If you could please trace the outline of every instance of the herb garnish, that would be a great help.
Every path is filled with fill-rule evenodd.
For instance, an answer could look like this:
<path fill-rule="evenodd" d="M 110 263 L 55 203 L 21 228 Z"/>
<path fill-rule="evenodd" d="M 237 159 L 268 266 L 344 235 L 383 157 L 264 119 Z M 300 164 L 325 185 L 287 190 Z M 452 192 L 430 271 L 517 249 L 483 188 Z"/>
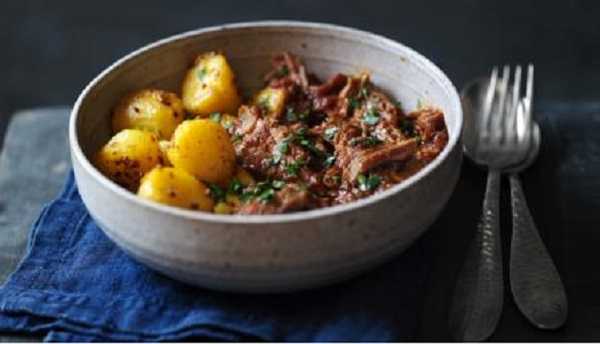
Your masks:
<path fill-rule="evenodd" d="M 250 188 L 242 193 L 241 198 L 244 202 L 255 198 L 263 202 L 268 202 L 272 200 L 275 194 L 275 190 L 280 190 L 285 184 L 283 181 L 276 180 L 272 181 L 266 181 L 257 183 L 254 187 Z"/>
<path fill-rule="evenodd" d="M 229 185 L 228 192 L 235 194 L 240 194 L 243 192 L 244 186 L 237 178 L 233 178 Z"/>
<path fill-rule="evenodd" d="M 368 98 L 369 92 L 366 86 L 362 86 L 359 90 L 359 98 L 366 99 Z"/>
<path fill-rule="evenodd" d="M 325 159 L 323 165 L 327 168 L 331 167 L 335 163 L 336 157 L 335 155 L 330 155 Z"/>
<path fill-rule="evenodd" d="M 220 112 L 212 112 L 214 113 L 210 114 L 210 120 L 215 121 L 213 122 L 219 123 L 221 122 L 221 118 L 222 116 Z"/>
<path fill-rule="evenodd" d="M 276 77 L 280 78 L 288 75 L 289 74 L 289 70 L 287 66 L 285 65 L 284 65 L 277 71 L 276 76 Z"/>
<path fill-rule="evenodd" d="M 198 70 L 196 74 L 197 78 L 201 81 L 207 76 L 208 72 L 207 68 L 205 67 L 204 67 L 199 70 Z"/>
<path fill-rule="evenodd" d="M 271 110 L 270 107 L 270 101 L 269 97 L 265 96 L 263 97 L 261 97 L 258 101 L 258 105 L 260 109 L 267 112 Z"/>
<path fill-rule="evenodd" d="M 353 98 L 349 98 L 348 103 L 349 111 L 354 111 L 352 110 L 356 109 L 360 107 L 360 102 L 358 99 L 351 97 Z"/>
<path fill-rule="evenodd" d="M 289 147 L 289 141 L 292 139 L 289 137 L 281 140 L 274 148 L 273 156 L 272 159 L 272 163 L 276 165 L 281 161 L 284 155 L 288 153 Z"/>
<path fill-rule="evenodd" d="M 371 147 L 379 144 L 383 142 L 383 141 L 378 138 L 374 136 L 370 136 L 366 137 L 357 137 L 350 140 L 349 143 L 352 146 L 361 145 L 359 146 L 367 147 Z"/>
<path fill-rule="evenodd" d="M 297 176 L 299 171 L 301 167 L 305 165 L 306 162 L 302 159 L 297 160 L 287 164 L 286 167 L 286 171 L 288 175 L 293 176 Z"/>
<path fill-rule="evenodd" d="M 375 125 L 379 122 L 380 116 L 376 109 L 374 107 L 370 107 L 365 113 L 362 118 L 363 123 L 364 123 L 368 125 Z"/>
<path fill-rule="evenodd" d="M 208 186 L 210 191 L 210 196 L 217 202 L 223 201 L 225 198 L 226 194 L 224 190 L 219 186 L 215 184 L 209 182 Z"/>
<path fill-rule="evenodd" d="M 304 127 L 299 129 L 296 133 L 294 142 L 299 145 L 305 148 L 314 154 L 319 157 L 322 157 L 326 155 L 324 152 L 319 149 L 313 144 L 307 136 L 306 138 L 307 129 Z"/>
<path fill-rule="evenodd" d="M 324 139 L 331 142 L 332 141 L 333 141 L 338 131 L 338 128 L 336 127 L 328 127 L 324 132 Z"/>
<path fill-rule="evenodd" d="M 275 193 L 273 189 L 272 188 L 268 188 L 261 192 L 257 197 L 260 201 L 265 202 L 265 203 L 271 201 L 274 196 Z"/>
<path fill-rule="evenodd" d="M 232 139 L 232 143 L 236 144 L 241 142 L 243 137 L 242 135 L 236 133 L 236 134 L 233 135 Z"/>
<path fill-rule="evenodd" d="M 297 115 L 292 107 L 288 107 L 286 113 L 286 120 L 289 122 L 294 122 L 298 120 L 298 116 Z"/>
<path fill-rule="evenodd" d="M 358 186 L 361 191 L 371 191 L 375 189 L 380 185 L 381 179 L 380 177 L 374 174 L 369 174 L 368 176 L 362 175 L 364 174 L 359 174 L 357 177 Z"/>
<path fill-rule="evenodd" d="M 306 121 L 308 118 L 310 114 L 310 110 L 305 110 L 301 112 L 298 113 L 293 107 L 289 106 L 286 111 L 286 120 L 289 122 L 295 122 L 299 120 L 302 121 Z"/>

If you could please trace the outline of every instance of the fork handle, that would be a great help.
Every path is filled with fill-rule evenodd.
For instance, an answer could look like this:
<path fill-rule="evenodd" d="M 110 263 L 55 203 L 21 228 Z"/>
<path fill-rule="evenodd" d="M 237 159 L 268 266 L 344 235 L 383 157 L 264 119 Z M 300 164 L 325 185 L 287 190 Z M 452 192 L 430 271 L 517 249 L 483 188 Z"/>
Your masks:
<path fill-rule="evenodd" d="M 499 170 L 490 169 L 488 173 L 486 190 L 481 217 L 474 237 L 467 252 L 467 256 L 458 278 L 454 293 L 453 301 L 450 312 L 450 326 L 453 336 L 460 341 L 483 341 L 493 333 L 501 315 L 503 304 L 503 276 L 499 219 L 499 204 L 501 177 Z"/>
<path fill-rule="evenodd" d="M 510 184 L 512 204 L 512 222 L 513 230 L 511 246 L 510 269 L 511 290 L 518 308 L 532 324 L 541 329 L 554 329 L 563 325 L 567 317 L 568 308 L 566 294 L 558 272 L 539 234 L 527 204 L 518 174 L 510 174 Z"/>

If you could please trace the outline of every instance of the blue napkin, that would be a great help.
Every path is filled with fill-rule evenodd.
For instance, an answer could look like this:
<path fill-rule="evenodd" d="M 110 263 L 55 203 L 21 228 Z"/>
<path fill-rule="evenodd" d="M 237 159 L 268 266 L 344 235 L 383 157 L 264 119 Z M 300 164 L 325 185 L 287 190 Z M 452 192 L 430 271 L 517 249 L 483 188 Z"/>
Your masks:
<path fill-rule="evenodd" d="M 46 206 L 32 228 L 26 255 L 17 269 L 0 289 L 0 331 L 46 333 L 47 341 L 174 341 L 178 340 L 271 341 L 394 341 L 413 338 L 417 327 L 425 274 L 421 248 L 417 244 L 392 262 L 353 280 L 317 290 L 275 295 L 247 295 L 216 292 L 183 284 L 153 271 L 131 259 L 107 238 L 90 217 L 79 195 L 71 172 L 65 187 L 58 198 Z"/>

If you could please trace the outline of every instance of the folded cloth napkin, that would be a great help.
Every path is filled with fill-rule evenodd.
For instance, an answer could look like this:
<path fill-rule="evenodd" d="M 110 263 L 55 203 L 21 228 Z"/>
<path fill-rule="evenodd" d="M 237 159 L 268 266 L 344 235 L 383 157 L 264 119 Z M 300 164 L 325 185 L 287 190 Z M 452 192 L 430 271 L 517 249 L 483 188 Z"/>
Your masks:
<path fill-rule="evenodd" d="M 0 331 L 47 333 L 46 341 L 103 341 L 250 340 L 285 341 L 395 341 L 414 337 L 417 326 L 425 274 L 421 247 L 417 244 L 391 262 L 353 280 L 317 290 L 275 295 L 247 295 L 216 292 L 183 284 L 153 271 L 131 259 L 108 239 L 92 220 L 81 200 L 71 172 L 64 189 L 58 198 L 46 206 L 33 226 L 25 256 L 17 269 L 0 289 Z"/>

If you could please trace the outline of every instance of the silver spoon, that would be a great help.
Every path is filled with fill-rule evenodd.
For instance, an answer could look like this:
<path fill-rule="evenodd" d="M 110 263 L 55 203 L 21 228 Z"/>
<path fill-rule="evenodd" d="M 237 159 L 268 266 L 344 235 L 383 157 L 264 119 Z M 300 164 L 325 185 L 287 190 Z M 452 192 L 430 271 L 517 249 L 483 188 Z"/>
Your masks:
<path fill-rule="evenodd" d="M 464 116 L 463 143 L 466 156 L 476 163 L 489 169 L 481 217 L 474 237 L 468 249 L 466 258 L 458 277 L 449 317 L 452 334 L 458 341 L 482 341 L 491 335 L 496 327 L 502 311 L 504 290 L 499 218 L 500 175 L 502 170 L 523 160 L 526 155 L 515 146 L 514 131 L 510 130 L 510 123 L 514 123 L 519 99 L 508 93 L 510 74 L 510 67 L 505 66 L 500 78 L 495 67 L 490 78 L 478 80 L 466 86 L 462 93 Z M 513 95 L 519 93 L 521 68 L 517 68 L 511 90 Z"/>

